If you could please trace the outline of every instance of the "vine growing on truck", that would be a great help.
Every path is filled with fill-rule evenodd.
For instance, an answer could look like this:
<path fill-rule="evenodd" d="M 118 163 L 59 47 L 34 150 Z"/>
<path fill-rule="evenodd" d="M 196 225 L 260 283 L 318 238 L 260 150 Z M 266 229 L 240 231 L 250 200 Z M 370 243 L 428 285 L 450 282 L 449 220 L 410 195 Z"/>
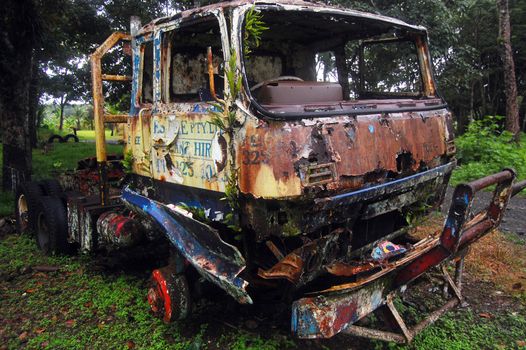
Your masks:
<path fill-rule="evenodd" d="M 241 230 L 235 217 L 235 213 L 239 213 L 239 198 L 238 175 L 238 169 L 236 165 L 236 154 L 234 144 L 234 129 L 240 125 L 236 117 L 238 109 L 235 102 L 242 88 L 242 77 L 237 66 L 237 56 L 235 48 L 231 48 L 230 53 L 230 57 L 224 71 L 225 76 L 228 86 L 228 90 L 225 95 L 224 99 L 216 98 L 216 103 L 211 104 L 216 108 L 210 111 L 212 117 L 211 124 L 215 125 L 228 136 L 228 152 L 229 158 L 228 165 L 229 173 L 225 190 L 225 197 L 222 199 L 226 200 L 231 208 L 231 212 L 226 214 L 223 222 L 232 230 L 239 233 Z M 264 31 L 268 29 L 263 22 L 261 13 L 254 8 L 256 7 L 251 7 L 247 12 L 245 19 L 245 33 L 243 39 L 243 48 L 245 57 L 251 53 L 251 48 L 257 48 L 260 44 L 261 36 Z"/>

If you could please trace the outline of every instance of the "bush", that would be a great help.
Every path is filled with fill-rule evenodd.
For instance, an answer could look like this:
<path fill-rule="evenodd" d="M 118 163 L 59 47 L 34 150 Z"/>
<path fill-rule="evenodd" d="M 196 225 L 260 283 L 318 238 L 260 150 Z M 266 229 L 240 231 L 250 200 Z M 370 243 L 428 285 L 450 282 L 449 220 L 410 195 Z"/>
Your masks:
<path fill-rule="evenodd" d="M 503 117 L 499 116 L 489 116 L 479 120 L 473 121 L 469 126 L 467 132 L 456 139 L 457 153 L 457 157 L 459 161 L 459 166 L 454 172 L 452 178 L 452 184 L 455 185 L 461 182 L 466 182 L 500 171 L 504 168 L 510 167 L 516 170 L 519 178 L 526 178 L 526 141 L 523 134 L 522 141 L 518 144 L 512 141 L 512 134 L 500 128 Z"/>

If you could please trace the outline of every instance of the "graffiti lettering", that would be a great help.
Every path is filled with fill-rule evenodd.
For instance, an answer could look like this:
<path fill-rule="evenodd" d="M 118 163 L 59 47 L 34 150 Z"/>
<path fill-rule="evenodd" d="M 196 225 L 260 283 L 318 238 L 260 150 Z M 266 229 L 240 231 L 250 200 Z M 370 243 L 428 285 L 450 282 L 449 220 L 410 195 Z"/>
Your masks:
<path fill-rule="evenodd" d="M 254 150 L 248 151 L 250 150 L 244 150 L 243 153 L 242 161 L 244 165 L 257 165 L 261 163 L 267 164 L 269 159 L 268 154 L 264 151 Z"/>
<path fill-rule="evenodd" d="M 176 144 L 175 150 L 175 154 L 184 156 L 188 155 L 188 151 L 190 144 L 190 142 L 188 141 L 181 141 Z"/>
<path fill-rule="evenodd" d="M 196 142 L 198 141 L 194 142 L 194 155 L 200 157 L 209 158 L 212 156 L 210 155 L 211 143 L 209 142 Z"/>
<path fill-rule="evenodd" d="M 217 175 L 214 171 L 212 166 L 211 164 L 207 164 L 202 167 L 201 178 L 204 180 L 210 180 Z"/>
<path fill-rule="evenodd" d="M 156 120 L 154 120 L 153 130 L 153 134 L 164 134 L 165 132 L 165 127 Z"/>
<path fill-rule="evenodd" d="M 193 177 L 194 175 L 193 165 L 191 162 L 183 161 L 176 161 L 176 165 L 177 167 L 180 171 L 183 176 Z"/>
<path fill-rule="evenodd" d="M 189 135 L 193 134 L 202 135 L 214 135 L 217 130 L 217 126 L 212 124 L 208 121 L 204 122 L 189 122 L 184 120 L 180 122 L 180 129 L 182 135 Z"/>

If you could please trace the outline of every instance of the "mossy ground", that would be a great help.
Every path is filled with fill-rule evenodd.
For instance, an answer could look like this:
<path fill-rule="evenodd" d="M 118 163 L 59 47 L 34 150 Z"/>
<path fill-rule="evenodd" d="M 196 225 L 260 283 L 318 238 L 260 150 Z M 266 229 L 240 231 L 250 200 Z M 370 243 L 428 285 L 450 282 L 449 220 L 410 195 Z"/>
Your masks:
<path fill-rule="evenodd" d="M 291 343 L 284 338 L 266 339 L 250 335 L 241 329 L 218 333 L 214 328 L 218 326 L 190 319 L 187 324 L 165 324 L 150 313 L 146 298 L 147 271 L 109 271 L 94 263 L 89 256 L 71 257 L 47 257 L 39 253 L 32 237 L 11 234 L 4 238 L 0 242 L 0 348 L 57 349 L 199 349 L 203 348 L 264 349 L 279 349 L 289 347 Z M 38 266 L 60 266 L 59 272 L 38 272 Z M 212 339 L 207 334 L 215 334 Z"/>
<path fill-rule="evenodd" d="M 526 339 L 526 310 L 520 298 L 509 296 L 505 288 L 503 294 L 495 294 L 496 287 L 490 282 L 481 283 L 471 276 L 466 285 L 470 306 L 449 313 L 419 335 L 409 347 L 343 336 L 339 336 L 327 341 L 306 341 L 294 340 L 288 336 L 287 319 L 275 325 L 256 311 L 254 315 L 233 311 L 228 306 L 230 297 L 222 296 L 197 310 L 190 320 L 177 324 L 166 325 L 151 314 L 146 299 L 146 290 L 149 268 L 127 269 L 122 266 L 110 268 L 98 263 L 100 256 L 46 257 L 40 253 L 31 237 L 8 234 L 0 238 L 0 349 L 133 349 L 286 349 L 291 348 L 314 349 L 368 348 L 425 349 L 507 349 L 524 347 Z M 415 306 L 398 303 L 408 320 L 418 321 L 423 313 Z M 54 272 L 37 272 L 39 265 L 58 266 L 61 270 Z M 256 320 L 257 328 L 247 327 L 247 319 Z M 424 292 L 428 288 L 424 283 Z"/>

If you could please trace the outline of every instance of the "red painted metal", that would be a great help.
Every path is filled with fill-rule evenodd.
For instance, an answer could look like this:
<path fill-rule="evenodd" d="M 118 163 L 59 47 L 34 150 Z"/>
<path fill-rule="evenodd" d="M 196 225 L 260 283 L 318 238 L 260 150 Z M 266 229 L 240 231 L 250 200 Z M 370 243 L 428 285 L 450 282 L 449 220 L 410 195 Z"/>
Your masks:
<path fill-rule="evenodd" d="M 97 221 L 97 229 L 100 238 L 101 238 L 107 243 L 114 244 L 120 246 L 130 246 L 140 241 L 142 237 L 139 223 L 134 219 L 116 212 L 109 211 L 100 215 Z"/>
<path fill-rule="evenodd" d="M 152 278 L 155 282 L 155 285 L 150 288 L 148 292 L 148 301 L 154 313 L 163 313 L 163 322 L 170 323 L 172 316 L 172 302 L 168 290 L 167 282 L 161 271 L 159 269 L 155 269 L 152 273 Z"/>
<path fill-rule="evenodd" d="M 395 285 L 403 285 L 418 277 L 430 268 L 437 265 L 458 251 L 459 247 L 466 247 L 498 226 L 510 197 L 512 193 L 512 186 L 515 175 L 514 171 L 509 169 L 480 179 L 467 184 L 462 184 L 456 187 L 446 222 L 440 238 L 440 244 L 435 247 L 425 254 L 412 261 L 404 269 L 400 271 L 395 279 Z M 494 184 L 497 185 L 490 203 L 485 212 L 481 212 L 471 220 L 467 221 L 475 193 Z"/>
<path fill-rule="evenodd" d="M 189 313 L 191 307 L 189 291 L 187 280 L 183 274 L 177 273 L 177 267 L 171 263 L 170 265 L 157 269 L 152 272 L 151 285 L 148 291 L 148 301 L 153 312 L 159 316 L 166 323 L 185 318 Z"/>
<path fill-rule="evenodd" d="M 512 193 L 511 195 L 513 196 L 520 192 L 526 188 L 526 180 L 523 180 L 523 181 L 515 183 L 512 188 Z"/>

